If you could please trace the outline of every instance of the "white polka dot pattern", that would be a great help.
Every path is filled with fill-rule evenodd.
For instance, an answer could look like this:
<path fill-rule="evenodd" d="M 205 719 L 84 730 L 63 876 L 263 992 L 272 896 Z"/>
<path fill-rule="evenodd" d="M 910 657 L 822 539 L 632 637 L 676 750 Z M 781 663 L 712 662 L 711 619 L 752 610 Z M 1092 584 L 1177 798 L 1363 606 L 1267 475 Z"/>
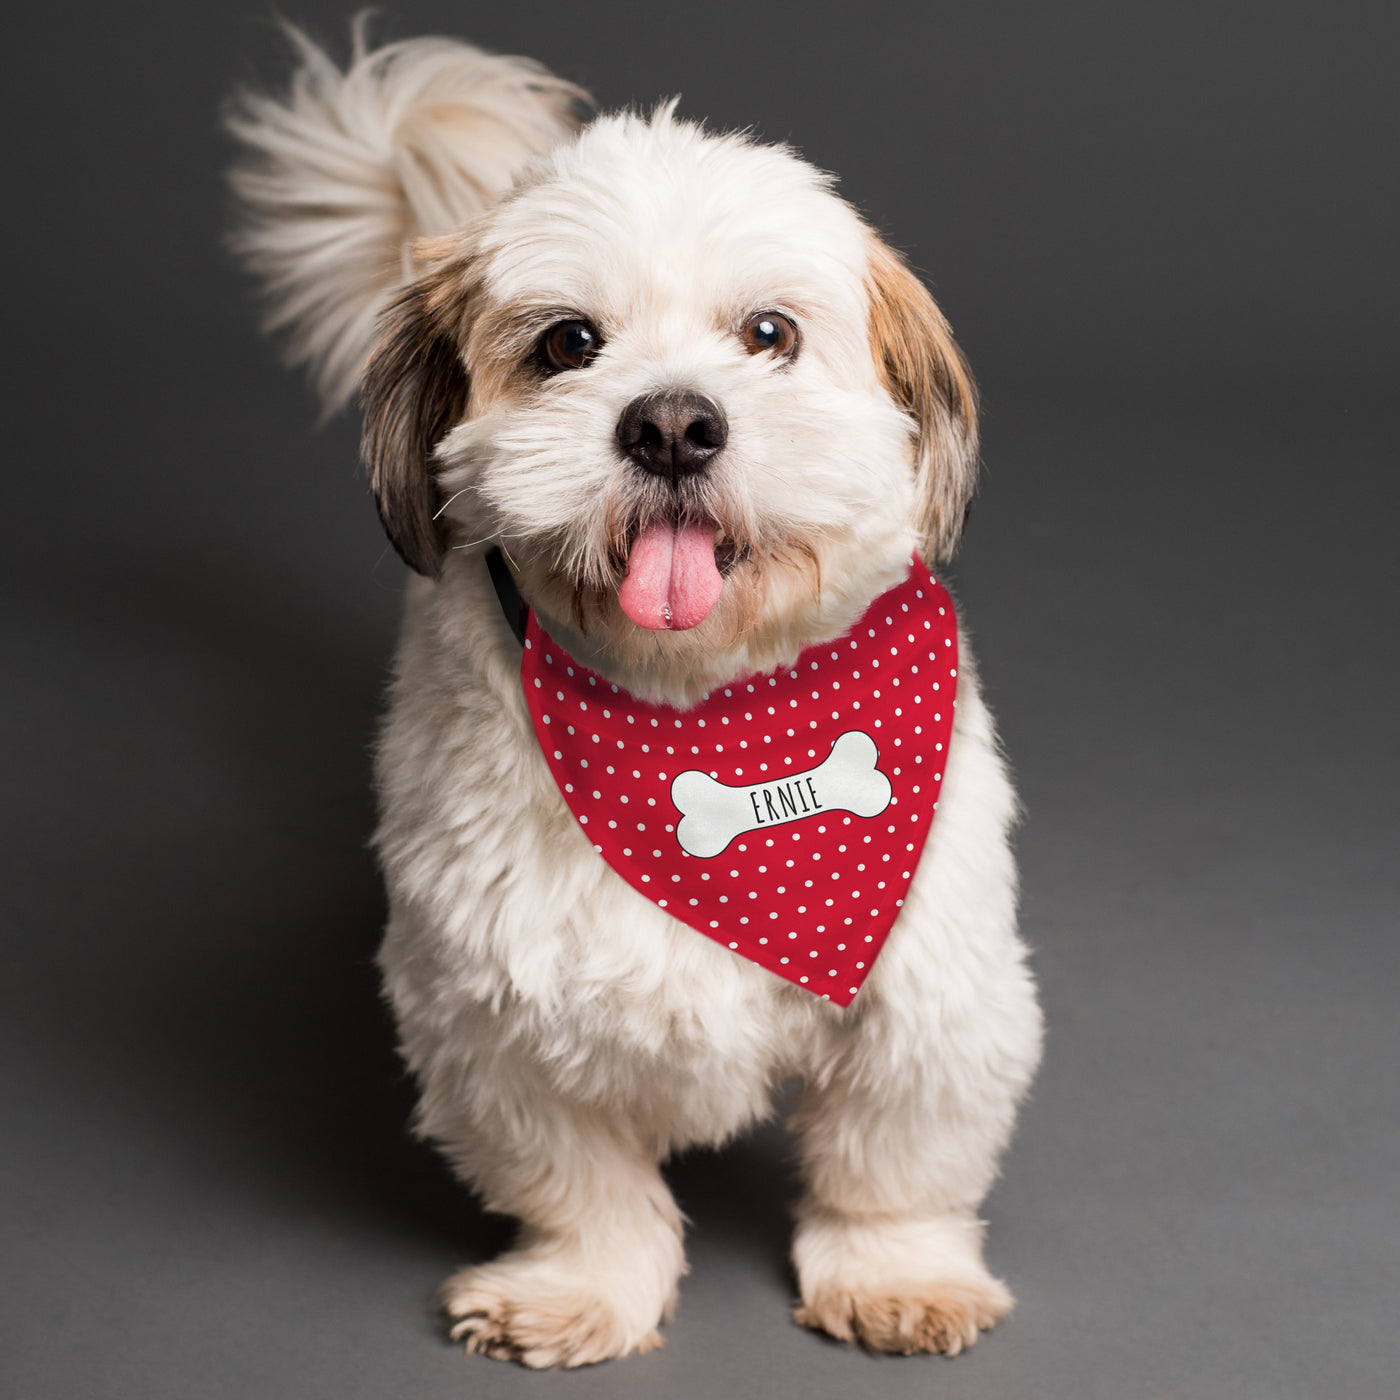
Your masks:
<path fill-rule="evenodd" d="M 641 702 L 576 662 L 529 617 L 521 677 L 541 751 L 583 834 L 621 877 L 675 918 L 783 978 L 845 1007 L 856 996 L 901 908 L 935 812 L 956 704 L 957 640 L 952 598 L 916 558 L 908 580 L 880 598 L 843 638 L 807 649 L 790 668 L 730 682 L 687 711 Z M 808 782 L 841 738 L 855 730 L 871 741 L 890 793 L 888 803 L 873 817 L 823 805 L 821 782 Z M 683 814 L 671 801 L 672 785 L 687 772 L 693 787 L 726 786 L 751 814 L 722 849 L 709 857 L 686 854 L 675 833 Z"/>

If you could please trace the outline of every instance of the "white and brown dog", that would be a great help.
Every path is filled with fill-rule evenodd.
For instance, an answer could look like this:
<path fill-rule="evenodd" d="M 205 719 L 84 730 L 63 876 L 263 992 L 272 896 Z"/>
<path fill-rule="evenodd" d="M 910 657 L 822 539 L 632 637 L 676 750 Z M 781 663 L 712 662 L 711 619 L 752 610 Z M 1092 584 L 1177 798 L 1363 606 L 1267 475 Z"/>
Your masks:
<path fill-rule="evenodd" d="M 775 1084 L 795 1076 L 804 1188 L 793 1249 L 802 1323 L 883 1351 L 959 1351 L 1010 1309 L 1011 1295 L 983 1264 L 978 1214 L 1040 1052 L 1041 1018 L 1016 927 L 1015 798 L 966 646 L 939 810 L 882 953 L 849 1008 L 819 998 L 698 933 L 619 877 L 581 831 L 543 757 L 521 687 L 521 645 L 498 601 L 485 553 L 497 547 L 540 624 L 576 659 L 634 696 L 686 710 L 719 686 L 791 665 L 804 648 L 839 637 L 909 571 L 911 551 L 945 561 L 957 543 L 976 474 L 975 392 L 944 317 L 898 256 L 794 152 L 677 120 L 671 107 L 580 122 L 584 95 L 534 65 L 438 38 L 356 50 L 347 72 L 297 35 L 299 67 L 286 96 L 243 95 L 229 123 L 249 152 L 233 179 L 248 212 L 239 247 L 270 292 L 272 314 L 332 408 L 362 385 L 365 461 L 388 535 L 414 571 L 378 757 L 379 849 L 392 909 L 380 960 L 406 1058 L 422 1091 L 417 1123 L 489 1206 L 523 1223 L 515 1249 L 447 1280 L 441 1300 L 467 1349 L 539 1366 L 577 1365 L 656 1347 L 685 1269 L 681 1218 L 658 1167 L 675 1150 L 726 1140 L 768 1114 Z"/>

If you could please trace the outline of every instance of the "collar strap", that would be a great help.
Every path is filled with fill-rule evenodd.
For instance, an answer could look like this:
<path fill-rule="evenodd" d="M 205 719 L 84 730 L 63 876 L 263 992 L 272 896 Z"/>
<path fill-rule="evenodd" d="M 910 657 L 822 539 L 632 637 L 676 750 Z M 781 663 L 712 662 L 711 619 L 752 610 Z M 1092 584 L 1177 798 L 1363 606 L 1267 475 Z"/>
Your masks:
<path fill-rule="evenodd" d="M 500 547 L 492 546 L 486 553 L 485 558 L 491 580 L 503 614 L 517 642 L 523 647 L 529 607 L 523 599 L 507 566 Z"/>

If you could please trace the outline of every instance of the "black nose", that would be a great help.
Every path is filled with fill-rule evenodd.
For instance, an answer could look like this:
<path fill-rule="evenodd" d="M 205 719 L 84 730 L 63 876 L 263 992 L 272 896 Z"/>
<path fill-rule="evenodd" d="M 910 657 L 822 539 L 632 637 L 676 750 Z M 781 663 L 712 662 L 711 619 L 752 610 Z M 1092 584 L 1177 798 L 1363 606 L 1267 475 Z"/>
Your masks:
<path fill-rule="evenodd" d="M 700 471 L 727 441 L 727 424 L 724 414 L 711 399 L 692 392 L 668 391 L 635 398 L 625 409 L 617 425 L 617 441 L 624 452 L 644 470 L 676 483 L 682 476 Z"/>

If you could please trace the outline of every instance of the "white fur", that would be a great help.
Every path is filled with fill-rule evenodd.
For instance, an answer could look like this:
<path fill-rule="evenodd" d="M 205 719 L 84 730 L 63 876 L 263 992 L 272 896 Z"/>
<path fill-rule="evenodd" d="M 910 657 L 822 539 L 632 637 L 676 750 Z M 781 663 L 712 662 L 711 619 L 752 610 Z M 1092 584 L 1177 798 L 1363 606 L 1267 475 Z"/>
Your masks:
<path fill-rule="evenodd" d="M 538 750 L 519 684 L 520 651 L 499 611 L 479 546 L 501 540 L 549 628 L 582 659 L 640 694 L 685 705 L 723 679 L 790 661 L 805 644 L 837 635 L 903 574 L 915 536 L 909 423 L 883 387 L 867 337 L 868 229 L 792 152 L 678 123 L 671 114 L 603 117 L 568 139 L 547 79 L 490 87 L 492 129 L 446 126 L 429 197 L 415 179 L 392 183 L 440 90 L 471 106 L 495 63 L 463 45 L 423 41 L 357 57 L 345 76 L 309 47 L 291 100 L 245 108 L 238 133 L 274 163 L 244 180 L 261 220 L 251 246 L 303 356 L 318 364 L 333 398 L 369 347 L 368 318 L 403 274 L 403 240 L 411 230 L 462 226 L 431 258 L 460 256 L 476 270 L 476 326 L 491 309 L 586 312 L 603 329 L 607 347 L 588 371 L 482 396 L 438 449 L 439 479 L 454 533 L 440 580 L 412 579 L 377 766 L 382 815 L 376 840 L 392 903 L 381 963 L 405 1054 L 422 1090 L 417 1123 L 489 1205 L 523 1221 L 518 1248 L 447 1282 L 443 1301 L 468 1347 L 541 1365 L 577 1364 L 654 1346 L 684 1270 L 680 1217 L 657 1167 L 671 1151 L 730 1138 L 769 1112 L 774 1085 L 794 1075 L 804 1084 L 796 1118 L 807 1185 L 793 1248 L 805 1322 L 886 1350 L 958 1350 L 1010 1307 L 1010 1295 L 984 1269 L 976 1214 L 1039 1056 L 1040 1018 L 1015 923 L 1014 797 L 966 641 L 940 807 L 901 916 L 858 999 L 844 1011 L 778 979 L 676 921 L 612 874 L 574 824 Z M 680 384 L 723 403 L 732 433 L 702 502 L 751 540 L 762 605 L 742 630 L 720 609 L 692 633 L 641 635 L 617 615 L 584 632 L 562 605 L 569 585 L 607 586 L 606 522 L 648 490 L 620 465 L 612 434 L 620 409 L 637 393 Z M 802 351 L 787 368 L 744 353 L 734 329 L 754 309 L 785 309 L 802 325 Z M 509 198 L 479 213 L 482 180 L 460 172 L 505 169 L 552 129 L 559 142 L 525 169 Z M 331 149 L 346 196 L 329 215 L 308 208 L 322 158 Z M 797 541 L 820 563 L 821 586 L 783 559 Z M 496 350 L 472 332 L 467 366 Z"/>

